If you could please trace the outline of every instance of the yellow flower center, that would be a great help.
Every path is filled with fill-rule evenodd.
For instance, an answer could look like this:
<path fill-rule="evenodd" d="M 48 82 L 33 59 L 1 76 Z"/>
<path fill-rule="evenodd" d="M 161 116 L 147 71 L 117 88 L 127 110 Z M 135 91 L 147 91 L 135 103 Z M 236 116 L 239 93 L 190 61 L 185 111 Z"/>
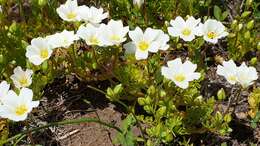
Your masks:
<path fill-rule="evenodd" d="M 99 44 L 99 41 L 96 36 L 91 36 L 89 40 L 89 41 L 91 45 L 95 45 Z"/>
<path fill-rule="evenodd" d="M 17 108 L 16 106 L 15 113 L 18 117 L 19 116 L 23 115 L 24 114 L 28 111 L 28 107 L 24 104 L 21 105 L 20 104 Z"/>
<path fill-rule="evenodd" d="M 69 19 L 73 19 L 76 18 L 77 14 L 73 12 L 69 12 L 67 15 L 68 20 Z"/>
<path fill-rule="evenodd" d="M 182 30 L 182 34 L 185 36 L 189 36 L 191 34 L 191 30 L 188 28 L 186 28 Z"/>
<path fill-rule="evenodd" d="M 174 79 L 179 82 L 183 82 L 186 78 L 183 74 L 178 74 L 174 76 Z"/>
<path fill-rule="evenodd" d="M 139 49 L 142 51 L 146 51 L 149 47 L 149 43 L 148 43 L 145 41 L 140 41 L 138 45 Z"/>
<path fill-rule="evenodd" d="M 207 38 L 213 39 L 217 37 L 217 34 L 215 32 L 211 31 L 212 32 L 208 32 L 207 36 L 209 37 Z"/>
<path fill-rule="evenodd" d="M 23 77 L 19 80 L 19 83 L 22 85 L 20 86 L 26 87 L 28 85 L 28 81 L 26 77 L 25 76 Z"/>
<path fill-rule="evenodd" d="M 42 49 L 40 53 L 40 57 L 43 59 L 49 58 L 48 57 L 49 53 L 47 49 Z"/>
<path fill-rule="evenodd" d="M 228 80 L 232 81 L 236 81 L 236 77 L 234 76 L 230 76 L 229 75 Z"/>
<path fill-rule="evenodd" d="M 120 37 L 117 35 L 113 35 L 109 38 L 113 41 L 120 41 Z"/>

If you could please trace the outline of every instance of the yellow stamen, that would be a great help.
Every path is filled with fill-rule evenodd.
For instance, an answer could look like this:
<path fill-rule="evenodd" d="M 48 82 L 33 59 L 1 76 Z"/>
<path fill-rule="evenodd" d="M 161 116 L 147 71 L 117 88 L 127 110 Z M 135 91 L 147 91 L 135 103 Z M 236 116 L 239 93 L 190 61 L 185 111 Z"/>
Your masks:
<path fill-rule="evenodd" d="M 22 85 L 20 86 L 26 87 L 28 85 L 28 81 L 26 77 L 25 76 L 23 77 L 19 80 L 19 83 Z"/>
<path fill-rule="evenodd" d="M 217 34 L 215 32 L 211 31 L 212 32 L 208 32 L 207 36 L 209 37 L 207 38 L 213 39 L 217 37 Z"/>
<path fill-rule="evenodd" d="M 179 82 L 183 82 L 186 78 L 183 74 L 178 74 L 174 76 L 174 79 Z"/>
<path fill-rule="evenodd" d="M 182 34 L 185 36 L 189 36 L 191 34 L 191 30 L 188 28 L 186 28 L 182 30 Z"/>
<path fill-rule="evenodd" d="M 99 41 L 96 36 L 91 36 L 89 40 L 90 44 L 93 45 L 98 45 L 99 43 Z"/>
<path fill-rule="evenodd" d="M 16 106 L 15 113 L 18 117 L 19 116 L 23 115 L 24 114 L 28 111 L 28 107 L 26 105 L 22 104 L 23 105 L 19 105 L 17 108 Z"/>
<path fill-rule="evenodd" d="M 49 58 L 48 57 L 49 53 L 47 49 L 42 49 L 40 53 L 40 57 L 43 59 Z"/>
<path fill-rule="evenodd" d="M 113 41 L 120 41 L 120 37 L 117 35 L 113 35 L 109 38 Z"/>
<path fill-rule="evenodd" d="M 68 19 L 72 19 L 76 18 L 77 14 L 73 12 L 71 12 L 67 14 L 67 17 Z"/>
<path fill-rule="evenodd" d="M 140 42 L 139 42 L 138 46 L 141 51 L 146 51 L 149 47 L 149 43 L 145 42 L 147 41 L 142 41 Z"/>
<path fill-rule="evenodd" d="M 232 81 L 236 81 L 236 77 L 234 76 L 230 76 L 229 75 L 228 80 Z"/>

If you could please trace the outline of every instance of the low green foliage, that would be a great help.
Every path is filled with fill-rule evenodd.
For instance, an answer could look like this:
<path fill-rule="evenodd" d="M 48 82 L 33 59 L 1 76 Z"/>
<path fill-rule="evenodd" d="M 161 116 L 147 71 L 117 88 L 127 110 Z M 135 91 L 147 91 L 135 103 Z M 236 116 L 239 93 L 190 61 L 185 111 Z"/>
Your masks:
<path fill-rule="evenodd" d="M 236 14 L 231 13 L 231 9 L 227 8 L 228 1 L 222 0 L 147 0 L 139 7 L 130 0 L 94 0 L 81 2 L 89 6 L 103 7 L 109 13 L 109 17 L 102 22 L 106 22 L 111 19 L 120 20 L 132 30 L 138 26 L 143 30 L 149 27 L 167 32 L 172 20 L 179 16 L 185 17 L 192 16 L 204 22 L 209 19 L 216 19 L 222 22 L 226 27 L 225 31 L 229 32 L 227 39 L 219 40 L 216 44 L 209 43 L 202 37 L 197 37 L 189 42 L 184 40 L 180 37 L 170 37 L 168 50 L 150 53 L 148 59 L 142 60 L 137 60 L 134 55 L 125 53 L 126 49 L 123 44 L 105 47 L 86 44 L 85 40 L 79 39 L 66 49 L 62 48 L 54 49 L 51 57 L 37 67 L 25 57 L 26 48 L 33 38 L 46 36 L 64 30 L 77 31 L 82 24 L 81 22 L 63 22 L 55 10 L 65 1 L 49 0 L 34 0 L 30 1 L 0 0 L 3 11 L 0 15 L 0 79 L 12 83 L 10 77 L 13 73 L 13 69 L 17 66 L 33 69 L 32 83 L 30 87 L 33 91 L 35 99 L 41 99 L 46 85 L 52 83 L 56 77 L 74 74 L 79 80 L 88 82 L 109 80 L 111 84 L 105 92 L 94 87 L 91 88 L 104 94 L 112 102 L 116 102 L 125 108 L 126 116 L 113 143 L 128 146 L 141 144 L 149 146 L 180 144 L 178 145 L 193 145 L 188 136 L 196 134 L 212 133 L 222 136 L 228 135 L 232 130 L 229 126 L 232 119 L 232 112 L 226 112 L 216 109 L 216 105 L 232 98 L 224 87 L 211 97 L 204 97 L 202 93 L 204 81 L 209 68 L 227 58 L 238 62 L 249 61 L 251 65 L 256 66 L 259 61 L 259 23 L 260 13 L 258 9 L 260 4 L 252 0 L 246 0 Z M 184 89 L 179 87 L 175 82 L 165 77 L 162 73 L 162 67 L 175 58 L 185 58 L 195 64 L 200 75 L 199 79 L 189 81 L 188 88 Z M 260 118 L 259 108 L 260 104 L 260 90 L 257 86 L 247 99 L 250 107 L 251 126 L 256 128 Z M 0 120 L 0 140 L 5 141 L 8 137 L 8 122 Z M 134 135 L 133 128 L 138 128 L 142 133 L 138 136 Z M 216 34 L 207 33 L 208 39 Z M 218 56 L 221 61 L 213 62 Z M 129 37 L 125 42 L 130 42 Z M 178 78 L 182 80 L 183 75 Z M 123 101 L 127 101 L 127 106 Z"/>

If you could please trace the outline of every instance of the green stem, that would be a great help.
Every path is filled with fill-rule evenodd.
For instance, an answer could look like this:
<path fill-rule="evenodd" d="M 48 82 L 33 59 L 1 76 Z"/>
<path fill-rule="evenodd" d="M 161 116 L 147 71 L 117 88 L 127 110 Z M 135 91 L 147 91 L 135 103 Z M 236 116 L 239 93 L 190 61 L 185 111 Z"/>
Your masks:
<path fill-rule="evenodd" d="M 38 131 L 45 128 L 57 126 L 64 125 L 78 124 L 87 122 L 91 122 L 98 123 L 102 125 L 106 126 L 110 128 L 112 128 L 123 134 L 123 131 L 118 127 L 114 126 L 114 125 L 103 122 L 97 119 L 87 118 L 79 118 L 81 119 L 67 120 L 59 122 L 50 123 L 40 127 L 33 128 L 29 130 L 31 132 Z M 12 141 L 18 138 L 24 137 L 24 135 L 26 135 L 28 131 L 27 129 L 26 131 L 24 131 L 4 141 L 0 142 L 0 145 L 2 145 Z"/>

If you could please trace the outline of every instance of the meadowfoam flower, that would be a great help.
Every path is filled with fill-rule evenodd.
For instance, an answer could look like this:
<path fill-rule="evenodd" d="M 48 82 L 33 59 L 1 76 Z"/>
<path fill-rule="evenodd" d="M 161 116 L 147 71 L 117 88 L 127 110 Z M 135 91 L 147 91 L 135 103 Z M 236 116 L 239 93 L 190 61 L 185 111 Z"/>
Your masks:
<path fill-rule="evenodd" d="M 178 16 L 175 20 L 172 20 L 170 21 L 171 27 L 168 27 L 168 31 L 171 36 L 178 37 L 182 38 L 184 41 L 193 41 L 191 40 L 195 39 L 195 35 L 199 35 L 199 29 L 198 24 L 200 23 L 200 19 L 195 19 L 195 18 L 191 16 L 185 21 L 182 17 Z"/>
<path fill-rule="evenodd" d="M 125 41 L 126 39 L 126 37 L 125 37 L 129 30 L 129 28 L 128 26 L 124 27 L 122 21 L 120 20 L 116 21 L 114 20 L 110 20 L 107 25 L 103 25 L 103 27 L 101 27 L 103 33 L 102 36 L 103 41 L 107 46 L 118 45 Z"/>
<path fill-rule="evenodd" d="M 256 69 L 253 67 L 248 67 L 244 62 L 241 64 L 242 65 L 238 67 L 237 72 L 237 78 L 238 82 L 242 85 L 243 88 L 246 88 L 254 83 L 254 81 L 258 79 L 258 77 Z"/>
<path fill-rule="evenodd" d="M 47 36 L 46 39 L 47 39 L 49 44 L 50 44 L 52 48 L 60 48 L 58 47 L 68 48 L 72 43 L 73 45 L 74 41 L 78 40 L 78 38 L 75 34 L 74 31 L 70 31 L 64 30 L 63 32 L 54 34 L 54 35 Z"/>
<path fill-rule="evenodd" d="M 223 67 L 222 65 L 218 65 L 217 68 L 217 74 L 225 77 L 227 81 L 231 84 L 233 84 L 233 85 L 237 83 L 238 79 L 237 78 L 237 67 L 233 60 L 228 60 L 230 61 L 224 61 L 223 63 Z"/>
<path fill-rule="evenodd" d="M 238 83 L 244 88 L 245 88 L 253 84 L 256 79 L 257 81 L 258 77 L 257 72 L 255 68 L 253 67 L 248 67 L 244 62 L 240 65 L 242 66 L 237 67 L 233 60 L 229 60 L 231 61 L 225 61 L 223 62 L 223 66 L 219 65 L 217 67 L 217 74 L 225 77 L 227 81 L 231 84 L 235 84 Z"/>
<path fill-rule="evenodd" d="M 62 5 L 58 8 L 56 10 L 58 14 L 63 20 L 68 21 L 78 21 L 82 20 L 80 18 L 77 0 L 67 0 L 65 4 Z"/>
<path fill-rule="evenodd" d="M 189 61 L 188 60 L 183 63 L 182 62 L 180 58 L 177 58 L 177 59 L 170 61 L 167 62 L 168 67 L 163 66 L 161 71 L 163 76 L 168 79 L 172 80 L 177 86 L 183 89 L 184 89 L 188 88 L 190 80 L 191 81 L 196 80 L 200 78 L 200 73 L 195 72 L 197 65 L 195 64 L 193 64 Z"/>
<path fill-rule="evenodd" d="M 29 61 L 35 65 L 39 65 L 46 60 L 49 59 L 53 51 L 47 40 L 47 39 L 39 37 L 38 38 L 34 38 L 31 42 L 31 45 L 27 46 L 26 51 L 26 56 L 29 60 Z"/>
<path fill-rule="evenodd" d="M 200 31 L 201 31 L 200 33 L 202 34 L 205 41 L 215 44 L 219 41 L 217 40 L 220 39 L 228 35 L 228 32 L 226 32 L 225 27 L 222 23 L 216 20 L 210 19 L 208 19 L 205 23 L 200 25 L 199 28 L 200 26 Z"/>
<path fill-rule="evenodd" d="M 6 96 L 9 90 L 10 86 L 11 85 L 6 82 L 6 81 L 2 81 L 0 84 L 0 107 L 2 103 L 2 101 Z"/>
<path fill-rule="evenodd" d="M 145 0 L 133 0 L 133 4 L 138 6 L 139 8 L 143 5 L 144 1 Z"/>
<path fill-rule="evenodd" d="M 158 41 L 156 41 L 156 39 L 160 33 L 160 31 L 155 29 L 147 28 L 144 33 L 139 27 L 135 27 L 137 28 L 133 31 L 129 31 L 129 37 L 131 38 L 132 42 L 130 42 L 124 45 L 124 47 L 126 50 L 126 52 L 133 53 L 131 52 L 135 52 L 135 56 L 137 60 L 145 59 L 148 57 L 148 53 L 151 52 L 155 53 L 156 52 L 157 52 L 160 47 L 160 45 Z"/>
<path fill-rule="evenodd" d="M 99 9 L 95 7 L 91 6 L 90 8 L 86 6 L 80 6 L 78 10 L 79 12 L 80 18 L 85 21 L 85 22 L 90 23 L 93 25 L 97 25 L 101 23 L 104 19 L 108 18 L 108 12 L 104 13 L 104 12 L 103 8 L 99 8 Z"/>
<path fill-rule="evenodd" d="M 104 24 L 100 25 L 102 26 L 96 27 L 89 23 L 89 24 L 86 25 L 88 26 L 83 26 L 83 25 L 79 27 L 79 30 L 77 32 L 77 36 L 85 41 L 87 45 L 91 45 L 104 46 L 104 42 L 102 42 L 102 33 L 103 33 L 101 29 L 100 28 L 100 27 L 104 27 Z"/>
<path fill-rule="evenodd" d="M 7 118 L 14 121 L 22 121 L 26 119 L 28 115 L 32 110 L 34 108 L 38 106 L 39 105 L 39 101 L 32 101 L 33 97 L 33 93 L 31 89 L 26 88 L 22 88 L 20 91 L 20 94 L 18 95 L 12 90 L 9 91 L 6 97 L 2 101 L 3 105 L 0 106 L 0 117 Z"/>
<path fill-rule="evenodd" d="M 159 46 L 158 50 L 161 50 L 166 51 L 169 47 L 169 45 L 167 44 L 170 39 L 168 35 L 166 34 L 161 30 L 159 30 L 159 35 L 156 37 L 155 41 L 159 43 L 160 46 Z"/>
<path fill-rule="evenodd" d="M 14 74 L 10 76 L 12 77 L 9 78 L 11 78 L 14 84 L 17 88 L 28 87 L 31 85 L 32 81 L 32 77 L 33 71 L 29 69 L 26 69 L 25 71 L 19 66 L 14 69 Z"/>

